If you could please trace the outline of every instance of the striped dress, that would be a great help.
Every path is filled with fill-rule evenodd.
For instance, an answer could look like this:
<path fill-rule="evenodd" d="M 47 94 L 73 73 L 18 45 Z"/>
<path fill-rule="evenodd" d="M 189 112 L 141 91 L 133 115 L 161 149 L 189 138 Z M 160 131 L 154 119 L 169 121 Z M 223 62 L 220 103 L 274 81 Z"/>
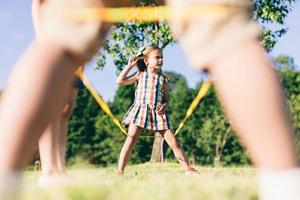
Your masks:
<path fill-rule="evenodd" d="M 146 72 L 141 72 L 139 75 L 138 81 L 135 93 L 135 98 L 134 102 L 129 109 L 125 115 L 122 122 L 123 124 L 128 125 L 132 123 L 140 127 L 150 130 L 156 131 L 170 129 L 172 128 L 167 111 L 164 114 L 160 115 L 157 113 L 157 109 L 160 104 L 163 104 L 163 100 L 164 88 L 168 82 L 167 77 L 160 73 L 158 74 L 153 74 Z"/>

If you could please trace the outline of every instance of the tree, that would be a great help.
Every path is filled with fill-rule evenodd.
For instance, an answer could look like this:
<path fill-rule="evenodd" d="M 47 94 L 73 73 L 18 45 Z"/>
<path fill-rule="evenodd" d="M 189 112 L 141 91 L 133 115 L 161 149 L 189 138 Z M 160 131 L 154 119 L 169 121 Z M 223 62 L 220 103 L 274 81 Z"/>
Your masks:
<path fill-rule="evenodd" d="M 80 156 L 92 163 L 93 163 L 93 147 L 94 143 L 93 138 L 95 134 L 95 130 L 94 126 L 95 122 L 95 118 L 100 115 L 104 115 L 104 113 L 100 110 L 98 105 L 87 89 L 79 90 L 76 100 L 74 110 L 72 115 L 69 121 L 69 133 L 67 143 L 67 159 L 74 158 Z"/>
<path fill-rule="evenodd" d="M 300 155 L 300 73 L 297 69 L 296 71 L 296 66 L 293 59 L 290 57 L 282 55 L 280 55 L 274 59 L 275 65 L 277 66 L 281 80 L 282 83 L 284 87 L 284 91 L 288 101 L 287 101 L 292 120 L 293 126 L 295 132 L 296 144 L 298 155 Z"/>
<path fill-rule="evenodd" d="M 285 55 L 280 55 L 273 59 L 273 60 L 276 68 L 280 70 L 281 69 L 290 69 L 294 70 L 296 69 L 296 65 L 293 58 L 290 57 Z"/>
<path fill-rule="evenodd" d="M 284 35 L 287 31 L 288 29 L 282 26 L 285 24 L 285 20 L 288 14 L 292 9 L 293 4 L 297 1 L 295 0 L 253 0 L 252 3 L 252 15 L 255 20 L 260 21 L 263 25 L 264 30 L 263 32 L 263 36 L 262 43 L 266 48 L 269 51 L 271 51 L 277 42 L 280 37 Z M 269 24 L 275 24 L 280 27 L 280 28 L 276 30 L 272 30 L 266 26 Z"/>
<path fill-rule="evenodd" d="M 177 136 L 186 154 L 194 164 L 224 166 L 241 165 L 245 165 L 250 163 L 247 153 L 242 148 L 238 139 L 230 127 L 230 123 L 225 117 L 216 95 L 214 88 L 211 88 L 202 100 L 197 108 L 188 120 Z M 93 99 L 85 89 L 79 92 L 74 112 L 70 122 L 68 142 L 68 154 L 69 161 L 73 161 L 77 155 L 83 156 L 90 163 L 105 166 L 116 162 L 125 138 L 117 127 L 112 123 L 110 118 L 102 112 Z M 291 118 L 294 126 L 298 155 L 300 155 L 300 74 L 292 58 L 285 56 L 278 56 L 274 60 L 282 82 L 291 114 Z M 182 75 L 171 72 L 165 72 L 171 79 L 170 86 L 169 111 L 170 118 L 175 130 L 179 123 L 183 118 L 187 109 L 203 82 L 200 81 L 195 89 L 188 87 L 186 79 Z M 111 108 L 118 119 L 121 120 L 128 108 L 133 103 L 134 90 L 134 86 L 120 86 L 117 91 L 113 101 L 108 103 Z M 151 158 L 151 150 L 153 139 L 141 138 L 136 146 L 132 156 L 131 163 L 139 163 L 147 161 Z M 170 149 L 166 147 L 165 158 L 174 160 L 174 156 Z M 156 147 L 153 148 L 156 150 L 163 150 Z M 146 132 L 141 135 L 148 134 Z"/>
<path fill-rule="evenodd" d="M 106 40 L 105 46 L 99 54 L 99 59 L 97 64 L 98 68 L 102 68 L 105 64 L 105 55 L 110 55 L 113 59 L 114 64 L 116 65 L 117 71 L 120 71 L 126 64 L 127 59 L 131 56 L 136 55 L 141 48 L 151 44 L 154 44 L 163 48 L 175 42 L 174 38 L 173 38 L 169 27 L 166 22 L 162 21 L 157 23 L 151 22 L 128 22 L 116 24 Z M 291 11 L 292 4 L 296 0 L 276 0 L 272 1 L 258 0 L 252 1 L 252 14 L 253 18 L 264 23 L 274 23 L 282 25 L 284 24 L 284 20 L 289 12 Z M 287 29 L 283 28 L 273 31 L 264 27 L 264 35 L 262 43 L 269 51 L 273 48 L 276 43 L 277 39 L 285 33 Z M 139 6 L 156 6 L 156 2 L 153 0 L 139 0 Z M 158 158 L 162 149 L 154 149 L 152 153 L 157 155 L 152 157 L 152 161 L 161 161 L 162 157 Z M 162 138 L 156 135 L 153 147 L 155 148 L 159 148 Z"/>
<path fill-rule="evenodd" d="M 197 108 L 188 120 L 185 125 L 177 136 L 188 149 L 185 149 L 187 155 L 190 159 L 190 163 L 197 163 L 203 165 L 217 165 L 215 166 L 234 164 L 248 164 L 249 162 L 248 158 L 240 144 L 222 110 L 213 87 L 212 87 L 201 101 Z M 203 83 L 201 80 L 195 90 L 190 88 L 189 97 L 184 100 L 190 103 Z"/>
<path fill-rule="evenodd" d="M 163 48 L 175 42 L 175 40 L 172 36 L 170 28 L 164 20 L 159 22 L 127 22 L 116 24 L 108 36 L 104 46 L 99 54 L 99 59 L 97 64 L 98 68 L 104 67 L 106 54 L 112 56 L 114 63 L 119 71 L 121 70 L 126 63 L 126 61 L 130 56 L 135 55 L 141 48 L 151 44 L 154 44 Z M 287 28 L 283 27 L 286 18 L 296 0 L 253 0 L 251 14 L 253 19 L 257 20 L 263 24 L 264 32 L 262 43 L 266 48 L 267 50 L 271 51 L 280 37 L 286 33 Z M 140 0 L 138 6 L 155 6 L 157 5 L 155 0 Z M 274 24 L 281 26 L 280 29 L 272 30 L 265 25 Z"/>
<path fill-rule="evenodd" d="M 140 49 L 146 46 L 151 45 L 156 45 L 162 48 L 162 49 L 168 45 L 174 42 L 171 32 L 169 27 L 165 21 L 161 21 L 159 22 L 127 22 L 115 24 L 107 38 L 104 46 L 99 53 L 99 59 L 97 65 L 98 69 L 104 67 L 105 63 L 105 59 L 106 55 L 110 55 L 118 71 L 122 70 L 122 68 L 126 65 L 128 58 L 138 53 Z M 138 6 L 157 6 L 156 2 L 153 0 L 140 0 Z"/>
<path fill-rule="evenodd" d="M 248 163 L 246 154 L 240 152 L 240 147 L 231 130 L 228 129 L 229 124 L 222 115 L 213 91 L 209 93 L 186 124 L 177 138 L 192 147 L 187 153 L 197 162 L 205 164 L 213 163 L 215 159 L 226 163 Z M 74 112 L 70 122 L 70 135 L 68 139 L 68 149 L 67 154 L 68 158 L 72 158 L 77 154 L 81 154 L 88 158 L 90 162 L 100 164 L 106 164 L 115 161 L 117 153 L 113 153 L 112 156 L 107 155 L 115 150 L 118 145 L 122 144 L 123 137 L 115 126 L 111 124 L 110 119 L 104 115 L 87 91 L 83 90 L 79 94 Z M 120 24 L 116 24 L 107 38 L 104 46 L 99 53 L 98 68 L 104 67 L 105 63 L 105 58 L 108 54 L 112 57 L 118 71 L 122 69 L 129 57 L 136 54 L 140 48 L 151 44 L 155 44 L 163 48 L 174 43 L 175 41 L 170 32 L 169 26 L 163 21 L 157 23 L 149 22 L 127 22 Z M 252 14 L 253 18 L 265 24 L 275 23 L 283 26 L 278 30 L 272 31 L 265 27 L 264 36 L 262 42 L 269 51 L 276 43 L 276 42 L 287 30 L 283 25 L 287 15 L 291 10 L 293 3 L 297 0 L 274 0 L 270 1 L 260 0 L 253 0 L 252 5 Z M 172 78 L 174 83 L 170 96 L 170 116 L 174 126 L 183 118 L 184 113 L 192 99 L 196 94 L 196 90 L 188 88 L 186 82 L 180 77 L 176 75 Z M 120 120 L 127 109 L 132 97 L 133 88 L 128 91 L 120 88 L 117 93 L 114 100 L 110 105 Z M 291 69 L 282 72 L 284 77 L 294 77 L 292 78 L 283 78 L 288 87 L 292 89 L 294 93 L 286 95 L 293 99 L 292 108 L 297 110 L 298 106 L 297 102 L 298 98 L 295 85 L 289 83 L 297 80 L 297 73 Z M 152 141 L 146 140 L 142 140 L 136 147 L 144 154 L 143 158 L 151 158 L 147 144 Z M 140 0 L 138 6 L 156 6 L 154 0 Z M 137 151 L 133 156 L 133 161 L 141 162 Z M 212 132 L 224 134 L 215 137 Z M 297 118 L 298 111 L 295 111 L 293 117 Z M 209 144 L 212 140 L 216 141 L 214 145 Z M 205 105 L 212 105 L 209 109 Z M 168 150 L 166 156 L 171 155 Z M 179 110 L 183 112 L 174 112 Z M 218 126 L 213 126 L 217 123 Z"/>

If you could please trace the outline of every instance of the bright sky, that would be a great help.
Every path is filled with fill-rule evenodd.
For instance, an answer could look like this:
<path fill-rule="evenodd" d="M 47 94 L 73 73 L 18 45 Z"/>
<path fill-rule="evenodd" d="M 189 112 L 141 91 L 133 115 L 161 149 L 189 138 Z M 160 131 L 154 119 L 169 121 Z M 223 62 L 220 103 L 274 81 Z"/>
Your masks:
<path fill-rule="evenodd" d="M 3 0 L 0 3 L 0 62 L 0 89 L 4 87 L 7 78 L 13 66 L 19 57 L 33 38 L 33 32 L 31 18 L 31 0 L 11 0 L 7 1 Z M 298 40 L 300 33 L 299 18 L 300 20 L 300 2 L 295 4 L 293 11 L 289 15 L 286 21 L 286 25 L 290 30 L 279 41 L 277 45 L 271 54 L 273 56 L 281 54 L 289 55 L 294 58 L 297 65 L 300 66 L 300 44 Z M 115 68 L 110 58 L 107 62 L 107 65 L 103 71 L 94 71 L 93 68 L 95 62 L 94 58 L 88 65 L 86 72 L 88 76 L 101 95 L 107 100 L 112 100 L 117 86 L 115 83 L 116 76 L 115 72 Z M 172 70 L 182 74 L 187 77 L 188 82 L 191 87 L 194 87 L 196 83 L 202 76 L 202 74 L 190 68 L 188 63 L 179 46 L 175 45 L 168 48 L 164 52 L 164 70 Z"/>

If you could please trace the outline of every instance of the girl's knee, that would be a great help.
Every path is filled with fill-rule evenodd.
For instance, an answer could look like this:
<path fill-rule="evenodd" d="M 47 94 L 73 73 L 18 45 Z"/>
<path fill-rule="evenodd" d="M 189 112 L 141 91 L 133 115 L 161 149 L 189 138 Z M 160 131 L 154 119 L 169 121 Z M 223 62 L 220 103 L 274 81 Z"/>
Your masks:
<path fill-rule="evenodd" d="M 134 143 L 138 138 L 138 134 L 128 134 L 127 139 L 129 139 L 133 141 Z"/>
<path fill-rule="evenodd" d="M 170 147 L 173 149 L 181 148 L 180 147 L 180 146 L 177 141 L 176 138 L 172 138 L 169 142 Z"/>

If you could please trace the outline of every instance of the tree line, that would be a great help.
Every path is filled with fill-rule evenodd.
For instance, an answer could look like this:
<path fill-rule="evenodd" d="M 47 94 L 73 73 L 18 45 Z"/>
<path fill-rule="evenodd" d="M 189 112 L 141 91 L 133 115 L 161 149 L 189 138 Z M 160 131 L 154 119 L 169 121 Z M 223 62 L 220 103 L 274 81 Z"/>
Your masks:
<path fill-rule="evenodd" d="M 211 88 L 177 136 L 187 156 L 192 163 L 203 165 L 215 165 L 219 166 L 246 165 L 251 164 L 247 154 L 243 149 L 241 145 L 224 114 L 217 98 L 214 88 Z M 67 151 L 67 157 L 70 164 L 74 163 L 77 157 L 81 157 L 90 163 L 104 166 L 116 163 L 125 138 L 121 131 L 116 127 L 108 116 L 102 111 L 93 98 L 86 89 L 81 89 L 77 97 L 73 114 L 69 122 L 69 127 Z M 285 56 L 279 56 L 274 61 L 287 98 L 287 104 L 291 114 L 291 118 L 295 131 L 296 142 L 298 153 L 300 153 L 300 73 L 296 70 L 296 66 L 292 58 Z M 174 128 L 176 129 L 193 99 L 204 82 L 200 80 L 195 88 L 188 87 L 186 77 L 174 72 L 166 72 L 171 80 L 169 107 L 169 115 Z M 133 101 L 134 97 L 134 85 L 132 86 L 119 86 L 112 101 L 108 103 L 112 111 L 120 121 Z M 144 131 L 135 148 L 130 163 L 140 163 L 149 161 L 151 157 L 153 141 L 153 133 Z M 175 161 L 170 148 L 166 148 L 164 153 L 167 160 Z"/>

